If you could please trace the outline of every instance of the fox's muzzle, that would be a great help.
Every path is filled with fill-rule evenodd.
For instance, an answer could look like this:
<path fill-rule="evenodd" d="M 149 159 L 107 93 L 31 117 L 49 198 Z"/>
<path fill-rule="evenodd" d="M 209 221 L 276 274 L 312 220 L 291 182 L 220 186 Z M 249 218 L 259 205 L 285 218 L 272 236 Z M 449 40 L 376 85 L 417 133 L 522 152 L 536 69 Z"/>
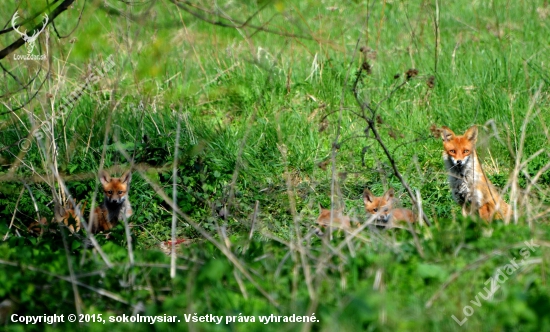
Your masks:
<path fill-rule="evenodd" d="M 116 199 L 112 198 L 108 200 L 110 201 L 108 202 L 113 203 L 119 204 L 123 203 L 125 199 L 125 197 L 120 197 L 122 198 Z"/>
<path fill-rule="evenodd" d="M 462 166 L 466 164 L 468 162 L 469 156 L 467 156 L 462 159 L 463 160 L 458 160 L 452 157 L 451 156 L 451 160 L 453 164 L 453 165 L 458 166 Z"/>
<path fill-rule="evenodd" d="M 389 214 L 381 214 L 377 217 L 377 221 L 385 223 L 388 222 L 389 218 Z"/>

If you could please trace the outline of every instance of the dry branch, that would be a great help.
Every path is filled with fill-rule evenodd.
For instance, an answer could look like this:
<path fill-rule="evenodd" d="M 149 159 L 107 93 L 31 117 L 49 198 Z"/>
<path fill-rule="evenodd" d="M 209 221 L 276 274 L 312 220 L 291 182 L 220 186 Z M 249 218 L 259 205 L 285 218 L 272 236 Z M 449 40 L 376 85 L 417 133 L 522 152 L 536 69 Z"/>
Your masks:
<path fill-rule="evenodd" d="M 66 11 L 69 7 L 76 0 L 64 0 L 57 8 L 53 10 L 48 21 L 47 20 L 46 26 L 52 23 L 62 12 Z M 23 37 L 21 37 L 10 45 L 0 51 L 0 60 L 4 58 L 25 44 L 25 41 Z M 41 23 L 37 25 L 31 30 L 32 32 L 39 31 L 45 23 Z"/>

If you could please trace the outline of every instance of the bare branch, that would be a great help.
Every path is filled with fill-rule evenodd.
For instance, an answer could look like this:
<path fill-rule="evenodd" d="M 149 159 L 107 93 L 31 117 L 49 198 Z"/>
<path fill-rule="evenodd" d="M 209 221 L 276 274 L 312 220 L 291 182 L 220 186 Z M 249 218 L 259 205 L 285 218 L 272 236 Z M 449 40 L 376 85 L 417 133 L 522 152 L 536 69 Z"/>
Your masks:
<path fill-rule="evenodd" d="M 369 103 L 362 101 L 359 95 L 358 86 L 362 75 L 365 70 L 365 66 L 361 66 L 358 73 L 352 90 L 357 103 L 361 110 L 362 115 L 361 118 L 366 121 L 368 126 L 365 130 L 366 135 L 370 132 L 374 133 L 374 138 L 383 150 L 392 168 L 394 174 L 400 181 L 410 197 L 412 202 L 416 206 L 418 206 L 415 194 L 403 177 L 397 167 L 395 160 L 380 135 L 376 126 L 376 113 L 381 105 L 381 103 L 389 99 L 394 93 L 405 85 L 412 76 L 408 74 L 406 79 L 392 90 L 373 107 L 370 106 Z M 431 224 L 426 215 L 422 213 L 423 219 L 429 227 Z M 370 117 L 365 114 L 366 109 L 371 112 Z"/>
<path fill-rule="evenodd" d="M 23 36 L 10 45 L 0 51 L 0 60 L 4 58 L 25 44 L 25 40 Z M 60 14 L 68 9 L 68 7 L 76 0 L 64 0 L 51 14 L 51 19 L 47 20 L 46 26 L 52 23 Z M 41 23 L 35 26 L 32 30 L 33 34 L 38 31 L 44 26 L 45 27 L 42 21 Z"/>
<path fill-rule="evenodd" d="M 203 14 L 208 12 L 203 9 L 197 9 L 194 5 L 187 1 L 182 1 L 170 0 L 174 5 L 190 14 L 195 17 L 201 20 L 214 25 L 229 28 L 240 29 L 248 27 L 257 31 L 262 31 L 286 37 L 297 38 L 304 39 L 313 40 L 314 38 L 310 36 L 293 34 L 292 33 L 282 32 L 267 28 L 262 26 L 258 26 L 249 24 L 250 20 L 255 16 L 262 10 L 265 6 L 248 18 L 243 22 L 231 19 L 231 23 L 226 23 L 222 21 L 223 17 L 214 13 L 209 14 L 214 14 L 216 19 L 212 19 Z"/>

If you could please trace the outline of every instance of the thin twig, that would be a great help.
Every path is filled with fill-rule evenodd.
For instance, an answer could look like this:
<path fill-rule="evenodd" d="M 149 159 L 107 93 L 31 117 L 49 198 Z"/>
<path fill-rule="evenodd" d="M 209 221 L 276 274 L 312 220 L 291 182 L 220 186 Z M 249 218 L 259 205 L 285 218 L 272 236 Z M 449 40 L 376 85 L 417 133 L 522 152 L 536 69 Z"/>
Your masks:
<path fill-rule="evenodd" d="M 362 111 L 362 118 L 366 121 L 368 126 L 364 133 L 372 132 L 374 134 L 374 138 L 383 150 L 392 168 L 394 174 L 400 181 L 409 195 L 413 204 L 417 205 L 415 194 L 403 177 L 397 167 L 395 160 L 382 139 L 376 126 L 376 113 L 382 102 L 389 99 L 395 92 L 403 87 L 409 80 L 405 80 L 400 84 L 396 86 L 383 98 L 378 102 L 374 108 L 367 103 L 361 100 L 358 90 L 358 85 L 363 72 L 364 72 L 363 66 L 360 66 L 353 88 L 353 93 L 357 103 Z M 432 226 L 426 215 L 422 214 L 424 220 L 428 226 Z M 365 114 L 366 109 L 370 111 L 370 117 Z"/>
<path fill-rule="evenodd" d="M 23 183 L 24 187 L 29 191 L 29 194 L 33 203 L 34 208 L 37 215 L 37 221 L 39 221 L 40 223 L 41 218 L 37 203 L 35 199 L 31 189 L 29 185 L 25 183 Z"/>
<path fill-rule="evenodd" d="M 60 230 L 65 251 L 70 277 L 70 282 L 72 286 L 75 302 L 76 311 L 78 315 L 82 314 L 82 301 L 78 290 L 77 283 L 77 279 L 74 272 L 72 261 L 70 256 L 66 236 L 67 238 L 67 228 L 63 227 L 60 227 Z"/>
<path fill-rule="evenodd" d="M 305 39 L 310 40 L 315 39 L 310 36 L 300 35 L 278 31 L 263 27 L 264 26 L 257 26 L 249 24 L 250 19 L 258 14 L 257 12 L 243 22 L 239 22 L 233 19 L 229 20 L 233 23 L 226 23 L 219 20 L 221 16 L 214 13 L 209 13 L 216 15 L 217 20 L 211 19 L 202 13 L 208 14 L 206 10 L 200 9 L 195 10 L 193 4 L 187 1 L 182 1 L 176 2 L 176 0 L 170 0 L 174 5 L 190 14 L 195 17 L 210 24 L 222 27 L 237 29 L 248 28 L 253 29 L 257 31 L 261 31 L 286 37 Z"/>
<path fill-rule="evenodd" d="M 250 231 L 249 236 L 249 241 L 252 239 L 254 228 L 258 214 L 259 202 L 260 201 L 256 200 L 253 214 Z"/>
<path fill-rule="evenodd" d="M 13 224 L 15 217 L 16 214 L 18 210 L 17 210 L 19 202 L 25 189 L 25 187 L 22 187 L 21 191 L 16 202 L 14 210 L 12 217 L 8 230 L 5 235 L 3 239 L 3 241 L 7 241 L 6 240 L 13 225 Z M 39 219 L 38 221 L 40 221 Z"/>
<path fill-rule="evenodd" d="M 173 171 L 172 175 L 173 179 L 173 191 L 172 196 L 173 204 L 176 205 L 177 203 L 177 173 L 178 171 L 177 166 L 179 145 L 180 133 L 180 123 L 181 119 L 179 114 L 176 114 L 177 118 L 177 127 L 174 154 Z M 176 277 L 176 256 L 175 252 L 176 246 L 176 236 L 177 216 L 175 210 L 173 210 L 172 217 L 172 229 L 171 236 L 172 240 L 171 245 L 171 266 L 170 275 L 172 279 Z"/>
<path fill-rule="evenodd" d="M 440 40 L 439 29 L 440 16 L 439 1 L 435 0 L 435 9 L 434 26 L 435 38 L 434 59 L 434 75 L 437 74 L 438 58 L 439 38 Z"/>

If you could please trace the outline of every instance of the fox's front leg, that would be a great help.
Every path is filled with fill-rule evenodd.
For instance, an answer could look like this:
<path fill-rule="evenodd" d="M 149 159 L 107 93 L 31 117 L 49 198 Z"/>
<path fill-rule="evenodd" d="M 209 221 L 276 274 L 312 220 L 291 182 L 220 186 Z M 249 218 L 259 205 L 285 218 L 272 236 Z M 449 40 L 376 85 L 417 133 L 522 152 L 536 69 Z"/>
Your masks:
<path fill-rule="evenodd" d="M 125 217 L 128 218 L 132 216 L 133 214 L 133 212 L 132 208 L 127 208 L 125 212 Z"/>
<path fill-rule="evenodd" d="M 462 215 L 463 217 L 467 217 L 468 216 L 466 204 L 464 204 L 466 203 L 462 204 Z"/>
<path fill-rule="evenodd" d="M 493 205 L 489 203 L 487 203 L 480 207 L 478 211 L 480 216 L 483 220 L 487 222 L 491 222 L 492 219 L 495 211 L 495 209 Z"/>

